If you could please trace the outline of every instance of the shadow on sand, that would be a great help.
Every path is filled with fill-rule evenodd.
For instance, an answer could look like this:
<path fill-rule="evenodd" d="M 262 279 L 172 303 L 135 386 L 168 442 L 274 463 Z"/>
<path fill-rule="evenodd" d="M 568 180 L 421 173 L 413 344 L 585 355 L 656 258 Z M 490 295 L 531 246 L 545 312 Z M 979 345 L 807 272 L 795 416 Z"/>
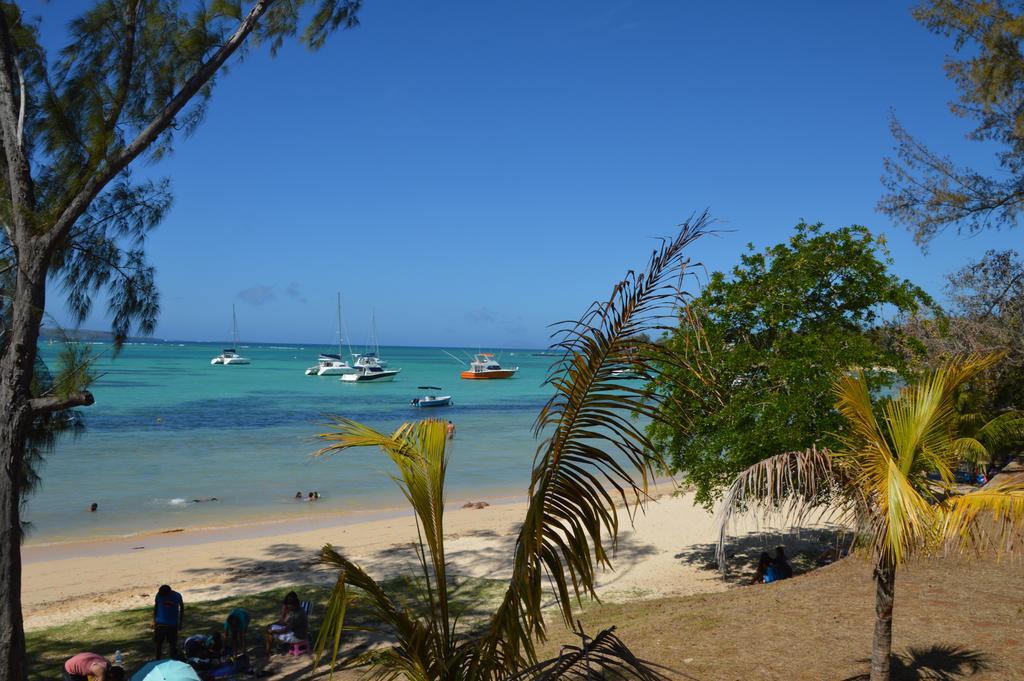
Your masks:
<path fill-rule="evenodd" d="M 958 646 L 938 644 L 926 648 L 910 647 L 906 654 L 894 654 L 891 659 L 892 681 L 957 681 L 981 672 L 990 670 L 992 666 L 987 655 L 979 651 L 966 649 Z M 846 678 L 842 681 L 868 681 L 870 676 L 867 672 Z M 864 664 L 869 664 L 871 660 L 864 660 Z"/>

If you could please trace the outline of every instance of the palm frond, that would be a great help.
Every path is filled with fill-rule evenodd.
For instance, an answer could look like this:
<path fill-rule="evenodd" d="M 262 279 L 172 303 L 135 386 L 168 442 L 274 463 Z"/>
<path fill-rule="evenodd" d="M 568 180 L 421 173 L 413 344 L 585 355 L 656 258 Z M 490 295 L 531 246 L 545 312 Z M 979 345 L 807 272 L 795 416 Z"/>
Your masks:
<path fill-rule="evenodd" d="M 835 382 L 833 392 L 836 399 L 836 409 L 846 420 L 847 430 L 839 434 L 844 447 L 836 453 L 859 461 L 863 455 L 893 457 L 892 447 L 875 414 L 869 386 L 864 371 L 855 374 L 844 376 Z"/>
<path fill-rule="evenodd" d="M 582 639 L 581 644 L 564 646 L 558 656 L 540 662 L 506 679 L 506 681 L 554 681 L 558 679 L 566 679 L 582 681 L 604 681 L 612 679 L 638 679 L 642 681 L 667 681 L 667 677 L 659 671 L 659 666 L 638 657 L 614 634 L 614 626 L 600 632 L 592 638 L 586 635 L 580 626 L 573 632 Z"/>
<path fill-rule="evenodd" d="M 900 472 L 905 476 L 912 476 L 928 469 L 938 470 L 944 480 L 950 480 L 956 461 L 956 453 L 950 446 L 953 435 L 952 425 L 955 414 L 953 391 L 960 372 L 951 372 L 944 367 L 924 375 L 916 382 L 904 388 L 897 400 L 888 400 L 884 405 L 885 430 L 892 444 L 893 456 Z"/>
<path fill-rule="evenodd" d="M 973 437 L 962 437 L 953 440 L 952 446 L 957 455 L 961 460 L 976 464 L 991 463 L 991 455 L 989 451 L 982 442 Z"/>
<path fill-rule="evenodd" d="M 680 284 L 692 264 L 685 249 L 706 233 L 711 219 L 706 213 L 682 225 L 679 234 L 654 252 L 644 273 L 629 272 L 605 302 L 595 302 L 580 320 L 563 325 L 555 345 L 563 354 L 552 366 L 547 382 L 555 392 L 536 420 L 535 431 L 542 439 L 534 461 L 528 512 L 517 539 L 508 591 L 484 635 L 475 665 L 487 665 L 489 660 L 500 659 L 516 668 L 535 659 L 534 642 L 545 638 L 542 604 L 545 576 L 550 582 L 559 611 L 567 627 L 573 624 L 573 602 L 585 595 L 594 596 L 595 573 L 599 566 L 610 567 L 620 520 L 613 500 L 618 498 L 631 516 L 646 497 L 647 485 L 660 458 L 641 427 L 631 418 L 634 413 L 658 419 L 659 395 L 625 385 L 612 373 L 620 367 L 640 368 L 647 377 L 659 375 L 659 365 L 678 366 L 678 356 L 656 343 L 644 340 L 673 326 L 687 301 Z"/>
<path fill-rule="evenodd" d="M 994 448 L 1024 443 L 1024 411 L 1014 410 L 1002 413 L 990 420 L 979 428 L 973 437 L 983 443 L 989 448 Z"/>
<path fill-rule="evenodd" d="M 935 509 L 902 469 L 898 460 L 889 459 L 883 478 L 873 487 L 868 490 L 877 506 L 874 516 L 873 538 L 875 554 L 893 565 L 900 565 L 915 547 L 926 544 L 935 527 Z"/>
<path fill-rule="evenodd" d="M 716 549 L 716 561 L 723 574 L 726 568 L 725 548 L 734 516 L 738 513 L 759 512 L 766 519 L 774 515 L 779 516 L 783 524 L 790 526 L 800 525 L 816 512 L 819 518 L 829 518 L 853 521 L 856 509 L 851 500 L 857 498 L 846 472 L 836 464 L 830 451 L 813 447 L 806 450 L 786 453 L 767 458 L 749 467 L 740 473 L 725 494 L 718 515 L 719 539 Z"/>
<path fill-rule="evenodd" d="M 317 648 L 326 644 L 326 635 L 332 636 L 332 663 L 337 660 L 344 615 L 346 584 L 368 593 L 373 610 L 392 630 L 405 654 L 380 658 L 375 664 L 375 672 L 384 678 L 396 671 L 410 678 L 429 678 L 437 664 L 442 664 L 451 657 L 455 644 L 449 608 L 449 596 L 443 535 L 444 483 L 447 466 L 446 443 L 446 424 L 436 419 L 404 424 L 388 436 L 348 419 L 332 418 L 332 431 L 319 436 L 333 443 L 316 452 L 319 457 L 356 447 L 377 446 L 395 463 L 399 473 L 395 479 L 414 512 L 419 536 L 417 554 L 422 572 L 422 595 L 430 616 L 421 620 L 395 605 L 381 588 L 363 571 L 328 546 L 322 552 L 320 561 L 342 569 L 338 584 L 328 606 L 339 613 L 321 635 Z M 399 666 L 389 666 L 388 659 Z"/>
<path fill-rule="evenodd" d="M 1017 552 L 1024 548 L 1024 481 L 1012 480 L 1004 483 L 946 499 L 942 506 L 944 515 L 941 533 L 942 538 L 959 550 L 996 550 L 1000 552 Z"/>
<path fill-rule="evenodd" d="M 382 587 L 359 566 L 340 553 L 332 545 L 326 544 L 321 551 L 319 562 L 339 569 L 339 576 L 328 602 L 327 609 L 315 646 L 315 667 L 325 652 L 330 649 L 332 674 L 340 654 L 343 634 L 346 629 L 345 616 L 353 597 L 348 588 L 355 588 L 366 597 L 360 600 L 369 607 L 374 617 L 384 628 L 384 633 L 394 637 L 405 651 L 403 672 L 412 673 L 428 666 L 427 657 L 423 651 L 423 643 L 428 636 L 421 623 L 405 608 L 395 602 Z M 371 671 L 380 678 L 389 678 L 389 674 L 394 671 L 394 667 L 380 666 Z"/>

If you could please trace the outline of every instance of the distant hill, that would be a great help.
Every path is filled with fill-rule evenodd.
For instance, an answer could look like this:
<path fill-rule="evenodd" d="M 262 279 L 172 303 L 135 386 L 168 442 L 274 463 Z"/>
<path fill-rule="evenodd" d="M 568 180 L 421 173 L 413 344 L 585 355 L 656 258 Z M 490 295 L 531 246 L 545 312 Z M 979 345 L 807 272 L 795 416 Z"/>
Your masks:
<path fill-rule="evenodd" d="M 100 342 L 113 342 L 113 333 L 109 331 L 102 331 L 83 329 L 64 329 L 43 327 L 40 332 L 40 340 L 62 340 L 66 338 L 77 341 Z M 130 337 L 126 338 L 128 342 L 163 342 L 163 339 L 151 337 Z"/>

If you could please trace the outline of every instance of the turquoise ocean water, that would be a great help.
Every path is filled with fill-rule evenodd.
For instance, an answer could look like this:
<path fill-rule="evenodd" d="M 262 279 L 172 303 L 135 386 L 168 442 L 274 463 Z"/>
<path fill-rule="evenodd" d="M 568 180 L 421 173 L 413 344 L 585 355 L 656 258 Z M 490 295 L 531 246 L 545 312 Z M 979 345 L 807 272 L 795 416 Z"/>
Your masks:
<path fill-rule="evenodd" d="M 33 543 L 308 516 L 336 512 L 393 508 L 402 505 L 388 462 L 378 450 L 361 449 L 314 461 L 309 455 L 319 447 L 313 436 L 322 430 L 323 414 L 338 414 L 389 432 L 406 420 L 435 416 L 452 420 L 457 427 L 448 474 L 449 501 L 525 493 L 536 444 L 530 426 L 551 391 L 541 385 L 552 358 L 524 350 L 496 352 L 504 367 L 520 366 L 519 374 L 509 380 L 467 381 L 457 377 L 463 367 L 438 348 L 381 347 L 389 367 L 403 370 L 392 383 L 374 384 L 341 383 L 337 377 L 310 377 L 303 373 L 328 346 L 304 345 L 252 345 L 239 348 L 253 363 L 246 366 L 210 366 L 221 347 L 207 344 L 129 344 L 113 359 L 109 345 L 95 344 L 94 349 L 103 355 L 96 367 L 103 375 L 93 388 L 97 404 L 82 410 L 86 429 L 78 438 L 63 437 L 42 468 L 43 484 L 26 507 Z M 420 384 L 441 386 L 455 398 L 453 407 L 422 410 L 409 405 Z M 296 502 L 296 491 L 319 490 L 320 502 Z M 42 356 L 53 367 L 59 346 L 43 345 Z M 92 501 L 99 504 L 98 514 L 84 511 Z M 192 499 L 218 498 L 216 502 L 192 503 Z M 472 350 L 450 350 L 461 358 Z"/>

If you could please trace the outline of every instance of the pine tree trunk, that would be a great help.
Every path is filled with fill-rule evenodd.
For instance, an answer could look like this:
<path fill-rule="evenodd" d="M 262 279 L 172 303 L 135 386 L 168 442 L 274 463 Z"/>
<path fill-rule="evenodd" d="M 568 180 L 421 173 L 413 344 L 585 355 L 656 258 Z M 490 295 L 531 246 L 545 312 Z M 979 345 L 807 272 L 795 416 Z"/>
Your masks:
<path fill-rule="evenodd" d="M 26 651 L 21 606 L 22 571 L 21 558 L 21 511 L 24 457 L 27 436 L 33 417 L 29 404 L 32 379 L 41 319 L 45 301 L 45 267 L 19 266 L 7 341 L 0 362 L 0 681 L 24 681 L 27 677 Z M 19 260 L 23 263 L 35 260 L 30 252 L 21 252 Z"/>
<path fill-rule="evenodd" d="M 894 590 L 896 571 L 895 566 L 888 559 L 882 558 L 875 570 L 876 594 L 875 612 L 876 616 L 871 660 L 870 681 L 890 681 L 891 675 L 892 629 L 892 616 L 894 600 Z"/>

